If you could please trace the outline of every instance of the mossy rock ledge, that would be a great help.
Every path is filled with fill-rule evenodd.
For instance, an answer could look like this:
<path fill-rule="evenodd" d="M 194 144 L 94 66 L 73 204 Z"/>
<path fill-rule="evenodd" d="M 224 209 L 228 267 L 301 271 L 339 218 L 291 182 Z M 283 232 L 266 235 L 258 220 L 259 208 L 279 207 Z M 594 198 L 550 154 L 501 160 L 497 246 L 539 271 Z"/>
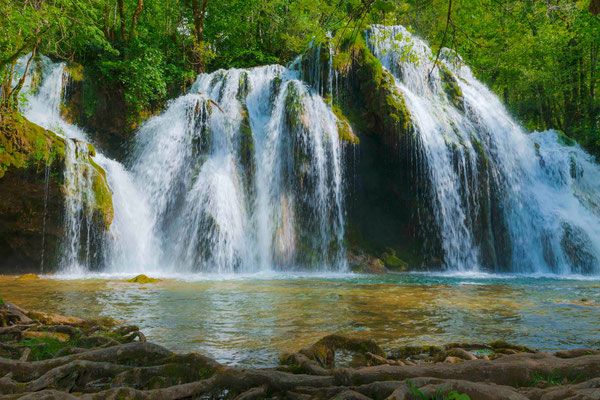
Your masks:
<path fill-rule="evenodd" d="M 0 273 L 15 274 L 50 272 L 58 259 L 61 243 L 64 238 L 64 216 L 66 191 L 64 187 L 64 176 L 67 144 L 63 138 L 31 122 L 16 112 L 0 113 L 0 194 Z M 102 231 L 106 230 L 112 221 L 113 209 L 111 193 L 106 181 L 105 172 L 88 156 L 91 166 L 97 173 L 93 184 L 99 218 L 93 218 L 99 221 L 98 228 Z"/>

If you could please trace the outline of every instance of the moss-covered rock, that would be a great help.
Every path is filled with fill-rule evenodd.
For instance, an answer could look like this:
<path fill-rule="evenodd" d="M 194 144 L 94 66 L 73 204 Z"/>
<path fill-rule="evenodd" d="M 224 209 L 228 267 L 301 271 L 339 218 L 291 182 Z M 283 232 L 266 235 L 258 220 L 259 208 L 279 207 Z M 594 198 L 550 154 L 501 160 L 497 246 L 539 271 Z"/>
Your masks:
<path fill-rule="evenodd" d="M 114 217 L 114 210 L 112 198 L 112 194 L 110 190 L 104 169 L 94 162 L 93 157 L 95 154 L 95 150 L 91 144 L 89 144 L 90 152 L 88 155 L 88 161 L 93 170 L 92 181 L 92 188 L 94 195 L 94 200 L 91 205 L 94 213 L 97 213 L 104 225 L 107 230 L 110 226 Z"/>
<path fill-rule="evenodd" d="M 66 197 L 70 195 L 65 185 L 65 178 L 67 147 L 73 144 L 29 121 L 19 114 L 2 114 L 0 122 L 0 210 L 0 272 L 11 272 L 46 271 L 56 265 L 61 244 L 65 234 L 63 221 Z M 92 221 L 93 227 L 81 227 L 86 234 L 96 229 L 100 234 L 111 225 L 114 214 L 111 191 L 108 185 L 105 172 L 92 158 L 95 154 L 94 146 L 79 142 L 74 144 L 77 148 L 78 160 L 91 170 L 93 199 L 85 198 L 93 215 Z"/>
<path fill-rule="evenodd" d="M 382 255 L 381 259 L 386 268 L 392 271 L 405 271 L 409 268 L 409 264 L 397 257 L 396 253 L 394 249 L 387 249 L 389 250 Z"/>
<path fill-rule="evenodd" d="M 349 120 L 342 113 L 341 109 L 336 106 L 332 106 L 332 109 L 337 118 L 337 125 L 339 138 L 343 143 L 358 144 L 360 139 L 355 135 Z"/>
<path fill-rule="evenodd" d="M 237 96 L 236 94 L 237 99 L 241 101 L 245 101 L 250 89 L 250 85 L 248 73 L 244 71 L 240 75 Z"/>
<path fill-rule="evenodd" d="M 383 262 L 379 259 L 370 255 L 354 253 L 352 250 L 347 253 L 347 259 L 350 270 L 355 273 L 362 274 L 373 274 L 378 275 L 385 274 L 389 272 L 385 267 Z"/>
<path fill-rule="evenodd" d="M 16 279 L 21 280 L 39 280 L 40 278 L 39 276 L 33 273 L 29 273 L 20 276 Z"/>
<path fill-rule="evenodd" d="M 439 72 L 443 89 L 449 101 L 457 108 L 464 111 L 464 100 L 462 91 L 459 85 L 457 80 L 448 68 L 444 64 L 440 63 L 438 66 L 439 68 Z"/>
<path fill-rule="evenodd" d="M 341 39 L 339 48 L 333 58 L 333 67 L 338 75 L 337 84 L 338 92 L 334 98 L 334 113 L 338 106 L 351 125 L 355 136 L 359 139 L 357 146 L 347 147 L 345 164 L 348 176 L 352 176 L 351 182 L 353 195 L 348 197 L 347 206 L 346 248 L 359 254 L 364 253 L 378 259 L 389 247 L 396 252 L 398 259 L 408 262 L 413 268 L 423 264 L 425 240 L 419 236 L 418 226 L 427 225 L 427 218 L 432 212 L 422 200 L 429 189 L 416 179 L 414 155 L 418 154 L 418 141 L 406 102 L 393 76 L 387 71 L 369 49 L 363 37 L 354 38 Z M 430 240 L 426 243 L 430 245 L 435 241 Z M 427 259 L 429 265 L 435 265 Z"/>
<path fill-rule="evenodd" d="M 0 178 L 3 177 L 8 168 L 12 167 L 19 168 L 26 168 L 33 166 L 50 165 L 56 161 L 60 161 L 64 160 L 65 154 L 65 144 L 63 139 L 37 125 L 30 122 L 20 115 L 16 113 L 11 113 L 0 116 Z"/>
<path fill-rule="evenodd" d="M 62 190 L 64 180 L 65 154 L 65 143 L 63 139 L 33 123 L 16 113 L 0 114 L 0 272 L 7 273 L 37 272 L 49 268 L 56 259 L 62 235 L 62 221 L 64 206 L 64 200 Z"/>
<path fill-rule="evenodd" d="M 127 282 L 134 283 L 143 284 L 160 282 L 160 280 L 158 279 L 152 278 L 142 274 L 139 275 L 133 278 L 127 280 Z"/>

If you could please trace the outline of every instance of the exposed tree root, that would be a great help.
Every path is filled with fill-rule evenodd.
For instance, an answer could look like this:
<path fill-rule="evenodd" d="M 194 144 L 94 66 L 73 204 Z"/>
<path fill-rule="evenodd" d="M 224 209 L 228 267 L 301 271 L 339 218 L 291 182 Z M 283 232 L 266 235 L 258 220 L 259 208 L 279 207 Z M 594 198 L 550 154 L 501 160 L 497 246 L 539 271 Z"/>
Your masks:
<path fill-rule="evenodd" d="M 49 314 L 30 312 L 9 304 L 1 309 L 6 326 L 0 329 L 0 399 L 144 399 L 218 399 L 257 400 L 266 398 L 300 400 L 318 399 L 361 400 L 391 400 L 445 398 L 461 394 L 473 399 L 488 400 L 511 399 L 515 400 L 600 399 L 600 351 L 593 349 L 578 349 L 552 354 L 539 352 L 502 342 L 481 345 L 457 343 L 441 347 L 425 346 L 396 349 L 390 352 L 390 358 L 374 341 L 334 335 L 326 336 L 310 347 L 282 357 L 280 367 L 270 369 L 232 368 L 196 353 L 182 355 L 145 341 L 145 337 L 136 326 L 121 326 L 111 329 L 111 322 L 100 323 Z M 52 344 L 54 348 L 22 340 L 23 334 L 38 338 L 30 332 L 47 332 L 38 339 Z M 59 341 L 56 333 L 69 337 L 67 342 Z"/>

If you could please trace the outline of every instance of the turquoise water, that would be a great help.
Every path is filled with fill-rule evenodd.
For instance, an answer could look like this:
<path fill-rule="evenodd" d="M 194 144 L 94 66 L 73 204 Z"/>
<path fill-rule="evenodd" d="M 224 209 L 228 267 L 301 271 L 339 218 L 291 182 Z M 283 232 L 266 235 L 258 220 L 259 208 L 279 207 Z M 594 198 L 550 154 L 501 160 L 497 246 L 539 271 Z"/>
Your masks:
<path fill-rule="evenodd" d="M 124 282 L 124 276 L 89 276 L 84 279 L 59 279 L 49 276 L 37 281 L 19 281 L 10 276 L 0 277 L 0 297 L 31 308 L 83 317 L 106 316 L 138 325 L 151 341 L 181 352 L 198 351 L 227 364 L 273 366 L 282 352 L 297 350 L 332 332 L 373 338 L 386 349 L 405 344 L 438 344 L 450 342 L 487 342 L 500 339 L 548 351 L 586 346 L 600 347 L 600 279 L 559 279 L 552 277 L 497 276 L 480 274 L 456 276 L 404 274 L 380 276 L 348 275 L 264 275 L 219 277 L 200 275 L 179 279 L 165 279 L 159 283 L 142 285 Z"/>

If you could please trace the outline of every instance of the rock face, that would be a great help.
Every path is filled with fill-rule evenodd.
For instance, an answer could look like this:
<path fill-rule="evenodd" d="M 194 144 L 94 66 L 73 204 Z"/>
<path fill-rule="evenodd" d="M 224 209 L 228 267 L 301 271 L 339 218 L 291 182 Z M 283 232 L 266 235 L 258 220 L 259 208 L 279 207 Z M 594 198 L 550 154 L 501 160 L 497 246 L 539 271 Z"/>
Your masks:
<path fill-rule="evenodd" d="M 63 202 L 62 188 L 64 181 L 65 143 L 61 138 L 15 114 L 1 115 L 2 120 L 0 127 L 0 201 L 0 272 L 5 273 L 19 273 L 45 270 L 57 259 L 62 234 Z"/>
<path fill-rule="evenodd" d="M 347 211 L 346 244 L 350 254 L 366 253 L 370 256 L 382 259 L 393 254 L 392 265 L 385 265 L 399 271 L 409 264 L 415 268 L 423 263 L 423 248 L 425 243 L 418 228 L 431 213 L 426 202 L 421 201 L 419 197 L 424 190 L 412 172 L 415 143 L 414 129 L 403 97 L 396 87 L 394 77 L 383 68 L 380 62 L 370 51 L 361 35 L 354 39 L 342 43 L 338 54 L 330 54 L 327 43 L 314 47 L 304 57 L 301 67 L 304 79 L 327 99 L 331 99 L 333 111 L 348 129 L 341 129 L 342 134 L 349 130 L 345 155 L 346 176 L 348 181 L 346 204 Z M 337 83 L 330 94 L 326 87 L 332 80 Z M 435 265 L 435 253 L 429 260 L 429 265 Z M 436 240 L 428 237 L 429 243 Z M 357 264 L 351 258 L 350 264 Z"/>
<path fill-rule="evenodd" d="M 64 239 L 65 196 L 67 195 L 65 188 L 66 148 L 67 144 L 65 140 L 33 123 L 16 113 L 0 115 L 0 207 L 0 273 L 48 272 L 54 268 L 60 256 L 61 243 Z M 113 217 L 111 194 L 105 179 L 94 179 L 94 190 L 99 198 L 97 210 L 98 218 L 94 218 L 100 230 L 107 230 Z M 88 157 L 91 166 L 102 178 L 104 171 Z"/>

